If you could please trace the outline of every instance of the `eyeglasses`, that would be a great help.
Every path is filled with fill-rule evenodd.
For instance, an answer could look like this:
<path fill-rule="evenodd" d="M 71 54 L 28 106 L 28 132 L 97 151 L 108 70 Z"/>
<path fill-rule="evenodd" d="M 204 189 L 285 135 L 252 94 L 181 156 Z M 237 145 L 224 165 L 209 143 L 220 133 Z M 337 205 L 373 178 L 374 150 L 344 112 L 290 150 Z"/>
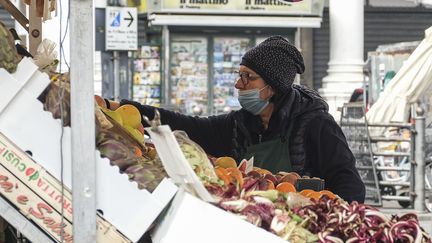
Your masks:
<path fill-rule="evenodd" d="M 233 71 L 235 72 L 233 73 L 236 73 L 239 77 L 242 82 L 243 86 L 247 86 L 249 82 L 250 81 L 251 81 L 261 78 L 260 76 L 251 76 L 250 73 L 246 72 Z"/>

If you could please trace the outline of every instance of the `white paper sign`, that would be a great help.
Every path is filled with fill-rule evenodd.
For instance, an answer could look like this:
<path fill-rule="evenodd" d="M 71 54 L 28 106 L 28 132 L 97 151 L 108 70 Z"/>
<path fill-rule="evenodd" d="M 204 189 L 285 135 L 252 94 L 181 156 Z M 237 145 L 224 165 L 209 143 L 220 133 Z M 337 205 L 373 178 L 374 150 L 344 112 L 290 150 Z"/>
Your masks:
<path fill-rule="evenodd" d="M 105 31 L 106 50 L 137 50 L 138 34 L 137 24 L 138 20 L 137 15 L 137 9 L 130 7 L 106 7 L 106 14 Z"/>

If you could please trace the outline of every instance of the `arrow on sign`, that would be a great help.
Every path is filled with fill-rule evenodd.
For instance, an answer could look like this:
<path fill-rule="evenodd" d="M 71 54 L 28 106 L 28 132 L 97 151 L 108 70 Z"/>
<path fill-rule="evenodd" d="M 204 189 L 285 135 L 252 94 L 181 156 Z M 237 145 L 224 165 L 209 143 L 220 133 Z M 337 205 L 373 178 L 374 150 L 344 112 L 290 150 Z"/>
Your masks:
<path fill-rule="evenodd" d="M 130 21 L 128 25 L 129 28 L 132 23 L 133 23 L 134 19 L 132 15 L 129 11 L 127 11 L 129 16 L 128 18 L 124 18 L 124 20 L 129 20 Z"/>

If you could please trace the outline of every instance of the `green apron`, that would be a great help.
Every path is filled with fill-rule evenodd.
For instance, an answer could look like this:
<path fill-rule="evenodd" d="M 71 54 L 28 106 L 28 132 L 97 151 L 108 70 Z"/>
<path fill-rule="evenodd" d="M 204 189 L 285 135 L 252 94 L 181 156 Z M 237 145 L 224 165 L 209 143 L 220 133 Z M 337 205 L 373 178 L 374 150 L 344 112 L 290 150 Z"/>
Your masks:
<path fill-rule="evenodd" d="M 268 170 L 275 174 L 280 171 L 289 172 L 292 170 L 292 167 L 290 159 L 289 146 L 289 135 L 291 131 L 291 126 L 287 132 L 285 141 L 282 141 L 282 136 L 275 139 L 250 146 L 248 147 L 244 158 L 249 160 L 253 155 L 254 159 L 254 166 Z"/>

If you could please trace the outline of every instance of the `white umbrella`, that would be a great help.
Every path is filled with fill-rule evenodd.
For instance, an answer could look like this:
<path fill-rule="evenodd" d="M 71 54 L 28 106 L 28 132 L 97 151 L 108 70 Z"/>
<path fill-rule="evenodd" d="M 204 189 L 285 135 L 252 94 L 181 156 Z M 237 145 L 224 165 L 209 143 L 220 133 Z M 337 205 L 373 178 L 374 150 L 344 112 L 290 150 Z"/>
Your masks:
<path fill-rule="evenodd" d="M 432 93 L 432 26 L 425 31 L 425 38 L 418 46 L 406 61 L 386 88 L 377 101 L 370 109 L 366 115 L 369 123 L 407 122 L 409 115 L 409 111 L 410 105 L 414 103 L 422 97 Z"/>

